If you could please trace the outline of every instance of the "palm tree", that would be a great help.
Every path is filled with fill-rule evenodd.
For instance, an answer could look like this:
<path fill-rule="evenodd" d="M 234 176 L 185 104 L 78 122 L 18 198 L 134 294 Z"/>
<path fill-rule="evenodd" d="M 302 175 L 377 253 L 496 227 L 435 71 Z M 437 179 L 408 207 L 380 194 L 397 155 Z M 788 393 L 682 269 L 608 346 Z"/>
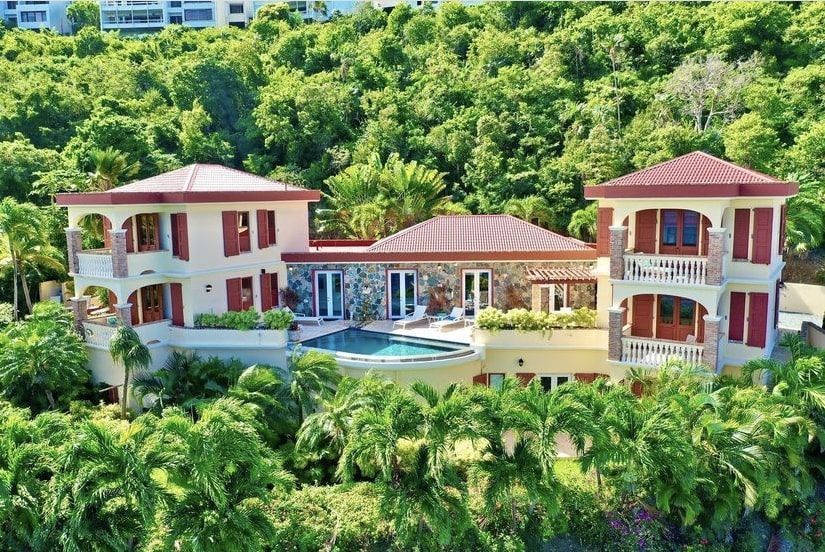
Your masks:
<path fill-rule="evenodd" d="M 337 362 L 334 356 L 315 350 L 303 352 L 297 349 L 290 355 L 288 376 L 284 379 L 289 381 L 290 395 L 297 408 L 299 427 L 308 413 L 315 411 L 320 401 L 326 400 L 334 395 L 336 386 L 341 378 Z"/>
<path fill-rule="evenodd" d="M 597 235 L 597 218 L 598 202 L 593 202 L 585 208 L 576 211 L 572 214 L 571 219 L 567 227 L 567 229 L 570 235 L 586 242 L 595 242 Z"/>
<path fill-rule="evenodd" d="M 512 198 L 506 202 L 503 209 L 504 213 L 543 227 L 549 227 L 552 225 L 554 218 L 552 210 L 546 199 L 540 196 L 533 195 L 522 198 Z"/>
<path fill-rule="evenodd" d="M 35 205 L 28 203 L 18 203 L 14 198 L 4 198 L 0 204 L 0 234 L 4 239 L 0 250 L 6 263 L 11 265 L 13 272 L 13 302 L 15 319 L 19 319 L 18 306 L 18 279 L 20 280 L 28 310 L 33 308 L 25 273 L 25 266 L 40 265 L 62 270 L 63 265 L 57 250 L 49 245 L 42 214 Z"/>
<path fill-rule="evenodd" d="M 161 536 L 166 550 L 239 552 L 262 550 L 274 541 L 273 526 L 265 508 L 271 490 L 289 490 L 294 484 L 294 477 L 283 469 L 280 457 L 263 443 L 258 433 L 255 408 L 236 399 L 222 398 L 201 407 L 197 422 L 178 409 L 168 409 L 155 425 L 156 436 L 151 446 L 170 455 L 167 469 L 159 477 L 163 490 L 172 497 L 159 514 L 159 524 L 162 528 Z"/>
<path fill-rule="evenodd" d="M 90 191 L 105 191 L 116 187 L 126 180 L 134 176 L 140 170 L 139 162 L 130 163 L 126 154 L 109 146 L 104 150 L 99 149 L 91 150 L 89 157 L 95 171 L 88 173 Z"/>
<path fill-rule="evenodd" d="M 148 369 L 152 361 L 151 354 L 147 346 L 141 342 L 140 337 L 131 326 L 121 325 L 115 331 L 109 341 L 109 351 L 114 361 L 122 364 L 124 371 L 123 395 L 121 399 L 121 418 L 126 419 L 127 413 L 128 391 L 131 372 Z"/>
<path fill-rule="evenodd" d="M 261 365 L 252 365 L 242 372 L 236 384 L 228 389 L 227 396 L 234 398 L 257 407 L 262 427 L 261 432 L 265 442 L 274 448 L 281 444 L 285 435 L 293 435 L 296 429 L 294 416 L 295 412 L 287 408 L 290 399 L 289 388 L 272 367 Z"/>
<path fill-rule="evenodd" d="M 789 179 L 798 181 L 800 185 L 798 193 L 787 201 L 786 229 L 786 243 L 782 245 L 790 252 L 803 253 L 821 246 L 825 241 L 825 183 L 814 180 L 805 175 L 790 175 Z"/>

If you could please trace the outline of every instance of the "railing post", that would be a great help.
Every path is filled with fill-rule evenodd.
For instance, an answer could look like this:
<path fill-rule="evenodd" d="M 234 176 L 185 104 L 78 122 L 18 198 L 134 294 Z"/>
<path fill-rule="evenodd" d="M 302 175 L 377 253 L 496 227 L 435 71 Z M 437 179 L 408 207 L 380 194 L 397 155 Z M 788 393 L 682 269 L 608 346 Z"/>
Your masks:
<path fill-rule="evenodd" d="M 79 266 L 78 254 L 82 249 L 82 229 L 77 227 L 66 227 L 65 231 L 67 238 L 68 262 L 69 274 L 75 274 L 79 272 Z"/>
<path fill-rule="evenodd" d="M 724 236 L 725 238 L 726 228 L 708 228 L 709 243 L 708 241 L 708 253 L 706 281 L 707 284 L 717 286 L 722 284 L 723 276 Z"/>
<path fill-rule="evenodd" d="M 610 234 L 609 244 L 610 250 L 610 278 L 620 280 L 624 278 L 624 255 L 627 248 L 628 234 L 628 228 L 625 226 L 609 226 Z"/>
<path fill-rule="evenodd" d="M 124 326 L 132 326 L 132 303 L 125 303 L 115 304 L 114 306 L 117 315 Z"/>
<path fill-rule="evenodd" d="M 609 320 L 608 318 L 608 359 L 614 361 L 620 361 L 622 358 L 622 346 L 623 314 L 626 309 L 623 307 L 612 307 L 608 309 Z"/>
<path fill-rule="evenodd" d="M 76 328 L 81 335 L 85 334 L 83 323 L 87 318 L 87 312 L 90 296 L 83 296 L 79 297 L 74 297 L 70 299 L 70 308 L 73 314 Z"/>
<path fill-rule="evenodd" d="M 124 278 L 128 276 L 127 252 L 126 243 L 126 230 L 122 229 L 114 229 L 110 230 L 111 240 L 111 249 L 113 277 L 118 278 Z"/>
<path fill-rule="evenodd" d="M 718 373 L 719 367 L 719 334 L 721 317 L 717 316 L 704 315 L 704 336 L 703 359 L 704 363 L 708 365 L 714 373 Z"/>

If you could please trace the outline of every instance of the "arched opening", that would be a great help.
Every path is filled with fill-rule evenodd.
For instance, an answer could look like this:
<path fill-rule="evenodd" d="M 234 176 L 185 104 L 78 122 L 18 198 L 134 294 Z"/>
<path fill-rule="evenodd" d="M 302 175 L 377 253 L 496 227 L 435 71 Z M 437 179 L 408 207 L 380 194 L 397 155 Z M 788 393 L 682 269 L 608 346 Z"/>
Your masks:
<path fill-rule="evenodd" d="M 118 298 L 112 290 L 102 286 L 89 286 L 84 290 L 83 294 L 89 297 L 86 307 L 86 321 L 91 323 L 103 325 L 117 325 L 118 321 L 117 315 L 117 311 L 115 307 L 118 303 Z"/>
<path fill-rule="evenodd" d="M 131 321 L 133 326 L 161 321 L 169 317 L 169 308 L 168 284 L 152 284 L 140 288 L 132 292 L 126 301 L 131 304 Z"/>
<path fill-rule="evenodd" d="M 111 238 L 109 231 L 112 227 L 111 220 L 105 216 L 97 213 L 92 213 L 84 216 L 78 221 L 78 225 L 81 229 L 82 243 L 82 248 L 84 252 L 107 252 L 111 245 Z"/>
<path fill-rule="evenodd" d="M 662 294 L 641 294 L 632 296 L 623 306 L 628 306 L 627 322 L 630 326 L 626 334 L 633 337 L 670 341 L 693 344 L 700 344 L 704 342 L 704 317 L 707 313 L 707 309 L 700 303 L 694 299 L 679 296 Z"/>

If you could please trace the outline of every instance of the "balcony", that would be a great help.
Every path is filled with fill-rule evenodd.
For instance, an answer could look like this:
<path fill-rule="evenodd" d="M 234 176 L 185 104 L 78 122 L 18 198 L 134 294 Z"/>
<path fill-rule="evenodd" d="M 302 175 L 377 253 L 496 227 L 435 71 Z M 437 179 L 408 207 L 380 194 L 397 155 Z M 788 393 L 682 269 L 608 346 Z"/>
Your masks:
<path fill-rule="evenodd" d="M 106 249 L 101 249 L 97 250 L 89 250 L 77 253 L 78 263 L 77 275 L 81 276 L 105 278 L 113 278 L 113 258 L 110 250 Z"/>
<path fill-rule="evenodd" d="M 642 254 L 624 254 L 623 281 L 670 284 L 705 285 L 707 278 L 707 270 L 708 258 L 703 256 L 673 256 Z"/>
<path fill-rule="evenodd" d="M 678 359 L 693 365 L 703 364 L 704 357 L 704 345 L 673 341 L 633 337 L 621 337 L 622 348 L 620 362 L 628 365 L 648 367 L 657 367 L 672 359 Z"/>
<path fill-rule="evenodd" d="M 108 317 L 89 320 L 83 322 L 86 343 L 90 346 L 98 348 L 108 349 L 110 340 L 118 326 L 110 324 L 106 320 L 112 316 Z M 133 327 L 144 344 L 163 344 L 169 340 L 169 329 L 172 321 L 167 319 L 138 325 Z"/>

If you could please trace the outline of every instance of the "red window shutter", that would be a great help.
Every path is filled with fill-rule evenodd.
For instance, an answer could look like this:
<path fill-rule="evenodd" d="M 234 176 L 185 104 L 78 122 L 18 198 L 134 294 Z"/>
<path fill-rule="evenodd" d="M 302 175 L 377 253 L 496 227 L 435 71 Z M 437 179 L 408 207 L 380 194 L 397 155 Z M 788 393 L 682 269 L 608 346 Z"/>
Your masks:
<path fill-rule="evenodd" d="M 239 278 L 226 279 L 227 297 L 227 309 L 230 311 L 242 311 L 242 279 Z"/>
<path fill-rule="evenodd" d="M 140 308 L 138 302 L 138 297 L 137 292 L 132 292 L 129 296 L 127 302 L 131 304 L 131 325 L 135 326 L 140 324 Z"/>
<path fill-rule="evenodd" d="M 489 385 L 488 380 L 488 374 L 478 374 L 480 375 L 473 376 L 472 381 L 474 385 L 478 385 L 487 386 Z"/>
<path fill-rule="evenodd" d="M 178 218 L 178 214 L 172 213 L 170 216 L 171 229 L 171 233 L 172 253 L 173 257 L 179 257 L 180 252 L 179 241 Z"/>
<path fill-rule="evenodd" d="M 272 294 L 273 306 L 278 307 L 280 306 L 280 291 L 278 275 L 276 272 L 271 275 L 271 286 Z"/>
<path fill-rule="evenodd" d="M 183 302 L 182 293 L 182 283 L 171 283 L 170 286 L 171 306 L 172 316 L 172 324 L 178 326 L 183 326 L 184 324 Z"/>
<path fill-rule="evenodd" d="M 653 322 L 654 296 L 650 294 L 644 295 L 638 295 L 633 297 L 633 319 L 631 332 L 634 337 L 642 337 L 653 338 Z"/>
<path fill-rule="evenodd" d="M 783 203 L 780 210 L 780 229 L 778 245 L 778 254 L 783 255 L 786 238 L 786 228 L 787 206 L 785 203 Z"/>
<path fill-rule="evenodd" d="M 711 224 L 709 219 L 702 215 L 701 226 L 701 241 L 702 239 L 701 255 L 706 256 L 708 255 L 709 235 L 708 230 Z"/>
<path fill-rule="evenodd" d="M 734 225 L 733 248 L 732 255 L 734 259 L 746 260 L 748 259 L 750 235 L 750 209 L 736 209 L 734 217 Z"/>
<path fill-rule="evenodd" d="M 112 224 L 110 220 L 106 217 L 102 217 L 103 238 L 104 244 L 104 248 L 111 248 L 111 238 L 110 231 L 112 228 Z"/>
<path fill-rule="evenodd" d="M 257 226 L 257 236 L 259 249 L 266 249 L 269 245 L 268 240 L 269 234 L 267 210 L 256 210 Z"/>
<path fill-rule="evenodd" d="M 237 217 L 237 211 L 222 211 L 222 217 L 223 229 L 224 251 L 225 256 L 227 257 L 239 255 L 239 243 Z"/>
<path fill-rule="evenodd" d="M 649 209 L 636 212 L 635 243 L 634 248 L 636 252 L 644 253 L 655 254 L 656 250 L 656 240 L 657 210 L 653 209 Z"/>
<path fill-rule="evenodd" d="M 535 376 L 535 373 L 516 373 L 516 376 L 520 383 L 520 384 L 525 386 L 529 384 Z"/>
<path fill-rule="evenodd" d="M 261 302 L 261 311 L 264 312 L 269 310 L 274 306 L 273 301 L 271 284 L 272 274 L 266 273 L 260 274 Z"/>
<path fill-rule="evenodd" d="M 597 254 L 601 256 L 605 256 L 610 254 L 610 244 L 609 246 L 610 232 L 609 228 L 612 224 L 613 210 L 612 208 L 599 208 L 597 214 Z"/>
<path fill-rule="evenodd" d="M 749 293 L 748 334 L 747 345 L 763 348 L 765 346 L 766 338 L 767 312 L 768 308 L 768 293 Z"/>
<path fill-rule="evenodd" d="M 700 305 L 699 304 L 698 320 L 697 324 L 698 326 L 696 338 L 698 343 L 704 343 L 705 323 L 704 316 L 708 314 L 704 306 Z"/>
<path fill-rule="evenodd" d="M 780 300 L 780 280 L 777 280 L 775 284 L 775 291 L 774 312 L 774 316 L 773 325 L 774 329 L 778 328 L 778 319 L 780 304 L 779 306 Z"/>
<path fill-rule="evenodd" d="M 269 245 L 275 245 L 277 242 L 277 232 L 275 215 L 275 211 L 269 210 L 271 211 L 267 211 L 268 229 L 268 241 Z"/>
<path fill-rule="evenodd" d="M 188 219 L 186 213 L 179 213 L 177 216 L 177 220 L 178 226 L 177 230 L 179 246 L 179 259 L 185 261 L 190 261 L 190 252 L 188 240 Z"/>
<path fill-rule="evenodd" d="M 584 383 L 592 383 L 596 380 L 597 374 L 595 373 L 578 373 L 574 374 L 574 378 L 578 381 Z"/>
<path fill-rule="evenodd" d="M 760 264 L 770 264 L 772 251 L 772 230 L 773 208 L 756 208 L 754 211 L 754 241 L 752 262 Z"/>
<path fill-rule="evenodd" d="M 125 238 L 126 244 L 126 249 L 127 253 L 134 253 L 134 217 L 129 217 L 123 224 L 122 228 L 126 230 L 126 234 Z"/>
<path fill-rule="evenodd" d="M 728 337 L 729 341 L 738 342 L 743 342 L 744 338 L 744 328 L 745 312 L 746 294 L 742 292 L 731 292 L 730 297 L 730 309 L 729 320 Z"/>

